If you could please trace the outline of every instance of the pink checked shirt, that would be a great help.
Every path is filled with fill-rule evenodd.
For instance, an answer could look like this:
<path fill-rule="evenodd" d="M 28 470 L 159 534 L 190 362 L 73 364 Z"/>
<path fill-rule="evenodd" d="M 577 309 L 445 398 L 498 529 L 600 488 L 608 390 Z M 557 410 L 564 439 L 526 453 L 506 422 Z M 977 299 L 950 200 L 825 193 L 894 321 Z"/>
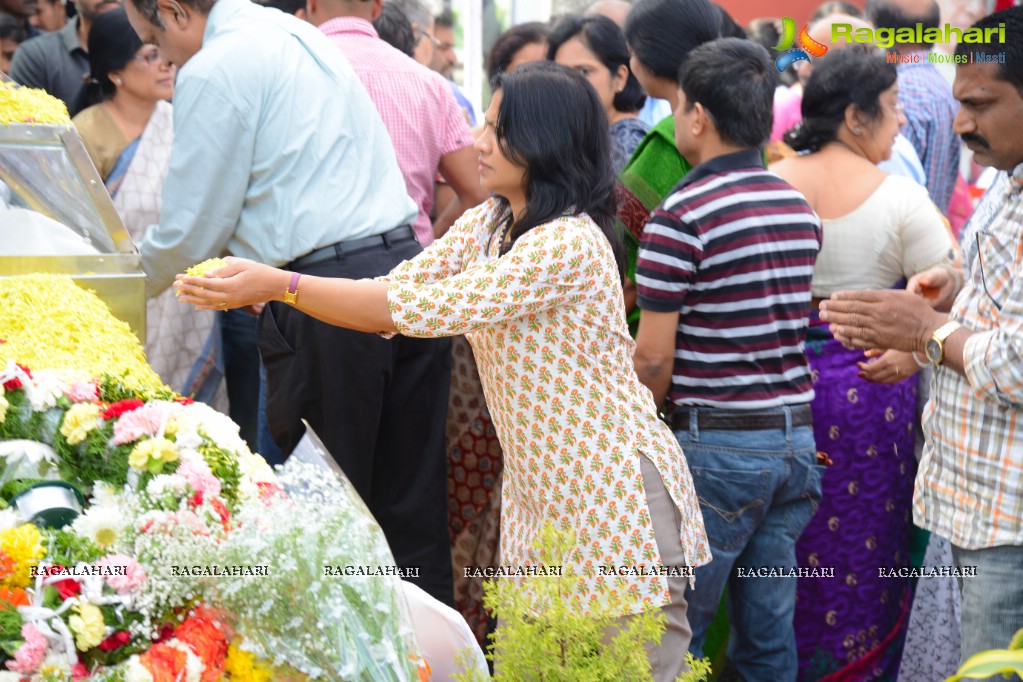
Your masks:
<path fill-rule="evenodd" d="M 350 63 L 375 103 L 393 142 L 399 166 L 404 176 L 409 194 L 417 204 L 420 212 L 413 228 L 420 242 L 424 247 L 434 240 L 429 214 L 433 204 L 434 184 L 441 157 L 473 144 L 473 138 L 463 113 L 444 78 L 381 40 L 370 22 L 356 17 L 339 17 L 326 22 L 319 27 L 341 50 Z"/>

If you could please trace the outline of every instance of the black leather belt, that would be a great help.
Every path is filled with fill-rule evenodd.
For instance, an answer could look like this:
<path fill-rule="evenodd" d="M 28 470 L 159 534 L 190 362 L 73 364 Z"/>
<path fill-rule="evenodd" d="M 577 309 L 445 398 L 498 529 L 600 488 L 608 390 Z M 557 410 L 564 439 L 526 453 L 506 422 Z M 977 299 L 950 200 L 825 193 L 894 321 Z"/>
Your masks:
<path fill-rule="evenodd" d="M 358 239 L 341 241 L 334 244 L 316 249 L 307 254 L 296 259 L 286 265 L 285 270 L 302 270 L 321 262 L 336 258 L 340 259 L 351 254 L 379 246 L 384 246 L 388 247 L 394 244 L 416 239 L 413 228 L 406 224 L 382 234 Z"/>
<path fill-rule="evenodd" d="M 684 430 L 690 427 L 690 409 L 697 409 L 697 425 L 699 429 L 716 430 L 734 430 L 739 431 L 781 429 L 786 428 L 786 415 L 782 412 L 771 412 L 767 413 L 759 411 L 724 410 L 716 408 L 694 408 L 678 407 L 672 412 L 670 420 L 673 430 Z M 812 426 L 812 410 L 808 404 L 791 407 L 791 427 Z"/>

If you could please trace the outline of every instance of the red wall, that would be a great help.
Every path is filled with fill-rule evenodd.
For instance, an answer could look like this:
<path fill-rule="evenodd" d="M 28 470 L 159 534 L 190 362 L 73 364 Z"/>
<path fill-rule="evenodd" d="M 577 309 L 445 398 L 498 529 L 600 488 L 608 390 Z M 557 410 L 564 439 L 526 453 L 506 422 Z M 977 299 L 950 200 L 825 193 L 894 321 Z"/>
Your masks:
<path fill-rule="evenodd" d="M 770 0 L 766 2 L 762 0 L 718 0 L 718 4 L 725 8 L 739 24 L 745 26 L 752 19 L 771 16 L 776 17 L 788 16 L 794 19 L 800 27 L 807 22 L 814 11 L 819 5 L 823 4 L 823 0 Z M 863 2 L 859 0 L 852 0 L 854 4 L 862 8 Z"/>

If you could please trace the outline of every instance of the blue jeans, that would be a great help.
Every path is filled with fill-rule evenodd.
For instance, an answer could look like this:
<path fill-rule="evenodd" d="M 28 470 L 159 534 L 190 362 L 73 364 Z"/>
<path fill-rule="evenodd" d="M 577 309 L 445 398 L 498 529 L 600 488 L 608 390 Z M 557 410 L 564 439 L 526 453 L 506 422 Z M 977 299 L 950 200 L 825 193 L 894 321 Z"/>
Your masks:
<path fill-rule="evenodd" d="M 748 431 L 699 430 L 696 410 L 691 411 L 690 427 L 674 432 L 684 451 L 698 496 L 713 559 L 709 564 L 696 568 L 695 589 L 687 589 L 688 616 L 693 634 L 690 650 L 697 657 L 701 656 L 707 629 L 712 622 L 726 586 L 729 592 L 727 607 L 731 631 L 727 653 L 745 682 L 783 682 L 796 680 L 798 665 L 793 622 L 797 582 L 795 577 L 741 577 L 751 568 L 786 570 L 796 566 L 795 544 L 817 509 L 824 467 L 817 464 L 812 426 L 792 427 L 790 407 L 753 412 L 749 415 L 783 414 L 786 420 L 786 428 Z"/>
<path fill-rule="evenodd" d="M 284 463 L 285 457 L 280 448 L 273 439 L 269 426 L 266 413 L 266 402 L 267 392 L 266 371 L 261 360 L 260 365 L 260 377 L 258 407 L 257 434 L 257 443 L 258 453 L 272 466 Z"/>
<path fill-rule="evenodd" d="M 1016 631 L 1023 627 L 1023 547 L 1010 545 L 970 550 L 964 549 L 953 544 L 952 548 L 954 563 L 961 568 L 976 567 L 976 576 L 958 578 L 961 596 L 961 663 L 977 652 L 993 649 L 1005 649 Z M 1002 680 L 1000 675 L 987 679 Z"/>

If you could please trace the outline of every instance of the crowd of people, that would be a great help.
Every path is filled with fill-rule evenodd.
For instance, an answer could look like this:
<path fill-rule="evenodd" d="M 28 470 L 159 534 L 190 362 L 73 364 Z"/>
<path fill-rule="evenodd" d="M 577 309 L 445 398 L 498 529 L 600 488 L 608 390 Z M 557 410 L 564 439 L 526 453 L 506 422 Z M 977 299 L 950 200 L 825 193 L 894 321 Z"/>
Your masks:
<path fill-rule="evenodd" d="M 413 0 L 99 0 L 81 0 L 66 26 L 46 19 L 50 1 L 0 0 L 0 43 L 14 79 L 62 98 L 140 253 L 149 291 L 147 355 L 169 386 L 229 411 L 250 443 L 273 463 L 294 448 L 309 422 L 379 521 L 399 565 L 418 567 L 420 587 L 461 612 L 482 642 L 495 625 L 482 606 L 482 582 L 464 567 L 536 564 L 546 523 L 572 534 L 568 564 L 585 579 L 569 598 L 581 611 L 609 603 L 625 618 L 652 606 L 664 613 L 667 632 L 648 652 L 654 679 L 676 679 L 688 650 L 734 670 L 742 680 L 938 680 L 978 651 L 1004 647 L 1023 624 L 1023 442 L 1019 435 L 1023 385 L 1023 144 L 1014 128 L 1023 112 L 1023 7 L 953 16 L 933 0 L 826 2 L 804 23 L 828 54 L 777 72 L 782 18 L 759 18 L 744 28 L 710 0 L 599 0 L 581 14 L 513 26 L 489 47 L 490 100 L 481 114 L 457 84 L 456 20 Z M 1005 28 L 1005 43 L 851 45 L 832 39 L 831 27 L 937 27 Z M 178 275 L 193 264 L 224 253 L 235 257 L 209 278 Z M 689 567 L 684 572 L 626 571 L 601 576 L 599 567 Z M 926 59 L 933 50 L 951 50 L 964 61 L 953 68 Z M 997 64 L 971 59 L 979 54 L 1002 54 Z"/>

